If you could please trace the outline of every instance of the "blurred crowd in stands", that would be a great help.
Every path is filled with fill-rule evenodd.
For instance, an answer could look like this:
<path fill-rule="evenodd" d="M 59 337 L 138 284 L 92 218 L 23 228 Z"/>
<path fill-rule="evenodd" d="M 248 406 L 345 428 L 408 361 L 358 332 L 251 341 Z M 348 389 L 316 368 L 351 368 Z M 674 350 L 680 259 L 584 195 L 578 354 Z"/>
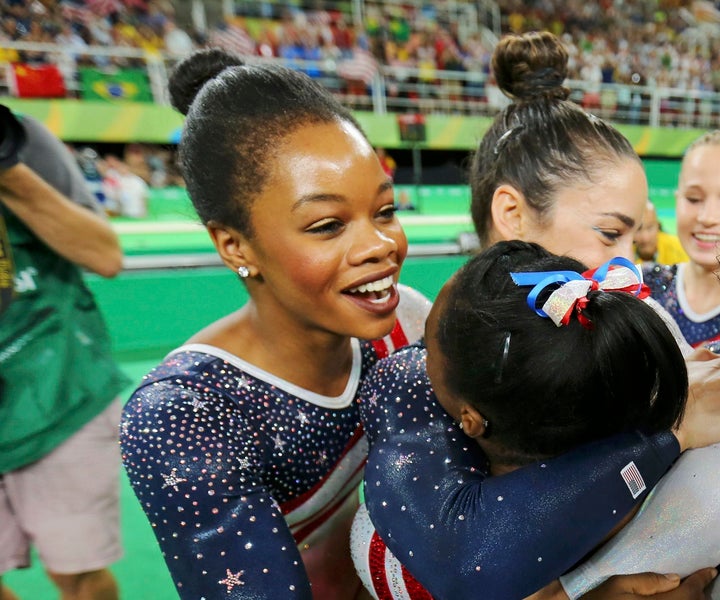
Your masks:
<path fill-rule="evenodd" d="M 491 43 L 481 35 L 481 15 L 473 25 L 460 2 L 364 2 L 361 18 L 333 6 L 348 8 L 349 3 L 329 2 L 290 3 L 270 2 L 236 2 L 236 14 L 199 32 L 191 23 L 177 24 L 174 2 L 165 0 L 4 0 L 0 13 L 2 21 L 0 40 L 53 43 L 77 50 L 77 61 L 102 66 L 111 61 L 110 57 L 82 54 L 88 45 L 140 49 L 148 53 L 166 52 L 179 57 L 204 44 L 220 45 L 243 54 L 334 64 L 365 52 L 371 62 L 420 70 L 429 83 L 437 70 L 488 72 Z M 503 30 L 516 32 L 546 28 L 563 37 L 571 53 L 571 77 L 597 83 L 636 83 L 699 90 L 720 91 L 720 13 L 717 2 L 693 0 L 602 0 L 594 3 L 581 0 L 500 0 Z M 50 59 L 45 52 L 4 50 L 0 61 L 42 62 Z"/>
<path fill-rule="evenodd" d="M 498 0 L 499 28 L 492 32 L 483 3 L 466 0 L 364 0 L 357 2 L 324 0 L 202 1 L 224 7 L 207 22 L 175 0 L 0 0 L 0 69 L 4 65 L 18 95 L 33 95 L 27 70 L 50 66 L 62 74 L 54 94 L 48 94 L 52 73 L 40 70 L 34 79 L 43 95 L 158 101 L 147 80 L 148 63 L 156 56 L 167 66 L 199 46 L 219 46 L 253 58 L 278 58 L 321 79 L 355 108 L 371 107 L 372 84 L 377 72 L 383 73 L 383 93 L 389 98 L 408 99 L 407 110 L 458 110 L 459 101 L 474 100 L 480 114 L 491 114 L 505 103 L 489 75 L 489 60 L 498 34 L 548 28 L 563 39 L 570 54 L 570 78 L 584 85 L 572 98 L 603 117 L 633 123 L 648 123 L 649 105 L 648 88 L 674 88 L 673 93 L 662 98 L 661 124 L 711 127 L 720 124 L 720 96 L 704 98 L 703 92 L 720 93 L 720 0 Z M 165 165 L 140 176 L 149 186 L 176 177 L 166 155 L 146 161 Z M 34 49 L 3 46 L 3 42 L 29 42 L 58 45 Z M 123 76 L 103 83 L 98 77 L 121 71 Z M 441 99 L 447 104 L 421 105 L 426 98 Z M 116 50 L 99 54 L 98 47 Z M 391 109 L 402 110 L 403 104 L 394 104 Z"/>
<path fill-rule="evenodd" d="M 120 216 L 134 218 L 141 218 L 147 216 L 148 212 L 151 188 L 162 188 L 167 186 L 184 187 L 184 182 L 178 170 L 174 150 L 169 147 L 156 144 L 144 144 L 132 143 L 116 148 L 117 152 L 109 151 L 87 145 L 66 145 L 75 157 L 92 191 L 109 216 Z"/>
<path fill-rule="evenodd" d="M 178 25 L 175 2 L 163 0 L 2 0 L 0 40 L 53 43 L 78 50 L 77 61 L 102 66 L 122 59 L 81 54 L 89 45 L 140 49 L 149 54 L 163 52 L 180 56 L 203 44 L 219 45 L 243 54 L 318 62 L 310 71 L 336 67 L 341 61 L 364 55 L 367 64 L 358 68 L 359 79 L 368 81 L 376 64 L 421 70 L 420 78 L 432 83 L 436 70 L 487 72 L 492 40 L 482 34 L 483 16 L 467 9 L 475 3 L 446 0 L 441 2 L 364 0 L 362 16 L 353 14 L 355 3 L 309 0 L 305 2 L 235 2 L 235 14 L 200 30 L 190 21 Z M 594 3 L 583 0 L 499 0 L 503 32 L 547 28 L 563 38 L 570 51 L 572 78 L 598 83 L 646 84 L 687 89 L 720 91 L 720 3 L 707 0 L 602 0 Z M 35 63 L 50 60 L 46 52 L 3 50 L 0 61 Z"/>

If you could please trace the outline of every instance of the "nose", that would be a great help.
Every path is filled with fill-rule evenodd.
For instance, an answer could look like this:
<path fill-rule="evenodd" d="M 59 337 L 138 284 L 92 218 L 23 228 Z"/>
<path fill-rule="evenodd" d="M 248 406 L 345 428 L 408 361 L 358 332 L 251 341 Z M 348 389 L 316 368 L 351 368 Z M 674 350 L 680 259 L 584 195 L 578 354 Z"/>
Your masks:
<path fill-rule="evenodd" d="M 633 237 L 626 236 L 615 246 L 614 256 L 619 256 L 632 260 L 634 256 Z"/>
<path fill-rule="evenodd" d="M 405 235 L 399 227 L 397 231 L 378 228 L 374 223 L 367 223 L 357 226 L 348 255 L 348 259 L 351 264 L 361 264 L 365 262 L 379 262 L 398 252 L 401 243 L 405 242 Z"/>
<path fill-rule="evenodd" d="M 707 198 L 702 204 L 702 206 L 698 214 L 698 221 L 705 226 L 712 226 L 720 223 L 720 197 L 715 197 L 711 198 Z"/>

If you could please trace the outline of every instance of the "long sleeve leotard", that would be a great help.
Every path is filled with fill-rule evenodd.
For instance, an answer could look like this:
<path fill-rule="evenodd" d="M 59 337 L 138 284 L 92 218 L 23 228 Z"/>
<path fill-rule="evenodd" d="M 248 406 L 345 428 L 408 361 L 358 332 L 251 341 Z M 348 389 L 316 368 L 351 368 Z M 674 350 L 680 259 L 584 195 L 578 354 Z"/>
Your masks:
<path fill-rule="evenodd" d="M 576 569 L 561 578 L 563 586 L 570 599 L 575 600 L 612 575 L 650 571 L 661 573 L 677 573 L 684 577 L 699 569 L 720 564 L 720 463 L 720 444 L 685 452 L 653 490 L 633 520 L 591 557 Z M 715 581 L 708 597 L 714 600 L 720 599 L 720 588 Z"/>
<path fill-rule="evenodd" d="M 352 599 L 360 587 L 349 553 L 349 528 L 358 503 L 358 490 L 366 457 L 366 442 L 359 419 L 357 395 L 362 380 L 376 359 L 419 337 L 430 303 L 415 291 L 403 287 L 397 325 L 389 337 L 373 342 L 352 340 L 353 366 L 344 392 L 338 397 L 326 397 L 294 385 L 211 345 L 191 344 L 177 349 L 146 377 L 125 406 L 120 433 L 123 460 L 131 484 L 153 528 L 180 597 L 184 600 Z"/>
<path fill-rule="evenodd" d="M 487 461 L 479 446 L 464 434 L 435 399 L 425 371 L 425 348 L 415 344 L 379 362 L 365 380 L 361 393 L 361 415 L 370 446 L 365 475 L 365 499 L 369 514 L 380 538 L 407 569 L 436 600 L 481 597 L 485 600 L 511 600 L 524 598 L 560 576 L 594 548 L 631 509 L 642 500 L 679 455 L 679 444 L 670 432 L 648 436 L 632 433 L 593 443 L 556 458 L 513 471 L 507 475 L 487 477 Z M 379 597 L 393 598 L 393 582 L 385 582 L 374 590 Z M 372 572 L 371 577 L 381 579 L 386 575 Z"/>

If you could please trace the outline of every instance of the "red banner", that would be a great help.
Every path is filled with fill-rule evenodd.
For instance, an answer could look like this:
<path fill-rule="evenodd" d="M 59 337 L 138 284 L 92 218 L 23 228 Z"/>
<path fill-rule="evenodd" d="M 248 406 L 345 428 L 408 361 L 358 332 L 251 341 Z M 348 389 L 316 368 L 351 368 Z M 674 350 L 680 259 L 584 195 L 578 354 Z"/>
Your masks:
<path fill-rule="evenodd" d="M 11 65 L 9 73 L 11 93 L 17 97 L 30 98 L 59 98 L 67 96 L 64 80 L 60 71 L 56 65 L 49 64 L 45 65 L 30 65 L 22 63 L 16 63 Z"/>

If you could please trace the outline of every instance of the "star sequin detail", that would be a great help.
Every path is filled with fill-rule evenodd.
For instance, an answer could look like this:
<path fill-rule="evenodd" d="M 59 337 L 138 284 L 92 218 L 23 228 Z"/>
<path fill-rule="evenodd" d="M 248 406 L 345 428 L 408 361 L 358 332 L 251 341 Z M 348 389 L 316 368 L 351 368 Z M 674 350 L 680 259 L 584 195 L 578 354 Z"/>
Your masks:
<path fill-rule="evenodd" d="M 162 478 L 163 476 L 164 482 L 161 489 L 168 487 L 172 487 L 176 492 L 179 491 L 178 484 L 187 481 L 187 479 L 180 477 L 176 474 L 178 469 L 172 468 L 170 475 L 161 473 Z"/>
<path fill-rule="evenodd" d="M 227 592 L 229 593 L 236 586 L 242 586 L 246 584 L 239 578 L 245 573 L 242 570 L 237 573 L 232 573 L 230 569 L 226 569 L 226 578 L 218 581 L 219 584 L 223 584 L 227 586 Z"/>
<path fill-rule="evenodd" d="M 400 471 L 399 470 L 403 467 L 410 464 L 414 462 L 415 453 L 411 453 L 406 455 L 402 453 L 394 463 L 396 470 Z"/>
<path fill-rule="evenodd" d="M 241 376 L 236 378 L 237 388 L 239 390 L 245 389 L 245 388 L 249 387 L 250 383 L 248 379 L 243 376 Z"/>
<path fill-rule="evenodd" d="M 379 397 L 377 393 L 378 392 L 373 392 L 369 399 L 368 400 L 369 405 L 373 407 L 377 406 Z"/>
<path fill-rule="evenodd" d="M 276 433 L 276 436 L 272 439 L 275 445 L 274 449 L 282 452 L 287 442 L 281 439 L 280 435 Z"/>
<path fill-rule="evenodd" d="M 191 404 L 195 412 L 196 412 L 200 409 L 204 409 L 207 403 L 206 401 L 202 401 L 196 398 L 195 400 L 194 398 Z"/>
<path fill-rule="evenodd" d="M 298 413 L 296 417 L 300 422 L 303 426 L 309 423 L 310 421 L 309 416 L 308 418 L 307 414 L 302 411 L 298 411 Z"/>
<path fill-rule="evenodd" d="M 327 451 L 323 450 L 320 453 L 316 463 L 320 465 L 327 463 L 328 459 Z"/>
<path fill-rule="evenodd" d="M 246 457 L 242 457 L 238 459 L 239 467 L 242 469 L 246 469 L 250 468 L 251 464 L 251 461 Z"/>

